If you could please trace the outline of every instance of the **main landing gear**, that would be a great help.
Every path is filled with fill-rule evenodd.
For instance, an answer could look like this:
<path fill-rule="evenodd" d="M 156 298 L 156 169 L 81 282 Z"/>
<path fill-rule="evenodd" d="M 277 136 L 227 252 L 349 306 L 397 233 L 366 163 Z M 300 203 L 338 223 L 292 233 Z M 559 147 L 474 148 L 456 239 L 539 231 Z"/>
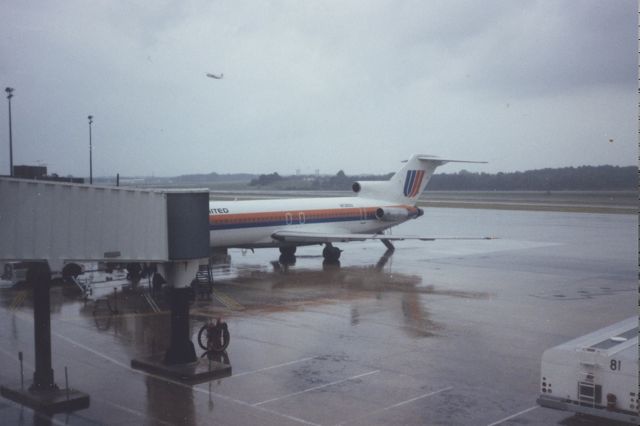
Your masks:
<path fill-rule="evenodd" d="M 284 246 L 279 248 L 281 255 L 285 257 L 290 258 L 294 257 L 296 252 L 296 246 Z"/>
<path fill-rule="evenodd" d="M 279 248 L 281 254 L 279 258 L 279 263 L 285 266 L 291 266 L 295 265 L 296 261 L 296 257 L 295 255 L 297 246 L 284 246 Z"/>
<path fill-rule="evenodd" d="M 334 263 L 338 262 L 340 258 L 342 250 L 334 246 L 330 243 L 325 243 L 325 246 L 323 250 L 322 254 L 324 258 L 325 262 Z M 296 246 L 283 246 L 279 248 L 281 254 L 280 259 L 282 264 L 291 264 L 291 260 L 295 263 Z"/>
<path fill-rule="evenodd" d="M 342 251 L 338 248 L 331 245 L 333 244 L 329 243 L 326 243 L 324 250 L 323 248 L 323 253 L 322 253 L 325 260 L 325 261 L 330 262 L 338 262 Z"/>

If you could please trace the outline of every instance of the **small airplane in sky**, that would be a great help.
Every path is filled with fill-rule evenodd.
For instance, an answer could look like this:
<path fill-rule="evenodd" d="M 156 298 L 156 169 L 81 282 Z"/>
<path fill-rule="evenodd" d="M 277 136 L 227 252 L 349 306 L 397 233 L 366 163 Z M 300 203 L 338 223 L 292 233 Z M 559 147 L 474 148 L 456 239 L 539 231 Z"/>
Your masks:
<path fill-rule="evenodd" d="M 222 79 L 223 77 L 223 73 L 219 74 L 221 75 L 217 75 L 210 73 L 206 73 L 206 76 L 210 78 L 217 79 Z"/>
<path fill-rule="evenodd" d="M 339 261 L 341 250 L 332 243 L 353 241 L 380 240 L 390 250 L 394 249 L 392 241 L 413 239 L 427 241 L 442 239 L 491 239 L 491 237 L 443 237 L 384 234 L 386 230 L 403 222 L 423 216 L 424 211 L 416 206 L 417 199 L 423 191 L 437 167 L 449 162 L 482 163 L 486 162 L 449 160 L 427 155 L 414 155 L 387 181 L 366 181 L 354 182 L 352 186 L 355 196 L 347 197 L 273 199 L 265 200 L 215 201 L 209 202 L 210 247 L 214 250 L 233 248 L 253 249 L 257 248 L 278 247 L 283 256 L 294 257 L 297 246 L 324 244 L 323 257 L 328 261 Z"/>

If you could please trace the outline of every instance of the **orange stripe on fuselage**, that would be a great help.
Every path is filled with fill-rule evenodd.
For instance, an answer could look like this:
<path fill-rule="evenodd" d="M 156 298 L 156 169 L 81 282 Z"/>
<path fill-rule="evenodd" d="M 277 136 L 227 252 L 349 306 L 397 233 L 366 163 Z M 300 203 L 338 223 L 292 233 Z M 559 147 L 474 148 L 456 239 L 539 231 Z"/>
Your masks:
<path fill-rule="evenodd" d="M 236 223 L 246 221 L 256 221 L 258 222 L 285 219 L 287 214 L 291 214 L 294 219 L 298 219 L 298 214 L 303 213 L 306 219 L 333 217 L 334 218 L 360 216 L 363 209 L 367 216 L 375 213 L 378 207 L 374 207 L 352 208 L 347 208 L 317 209 L 262 212 L 234 213 L 218 213 L 209 215 L 209 224 Z M 417 210 L 416 207 L 408 205 L 394 205 L 390 206 L 382 206 L 382 207 L 405 208 L 411 211 Z"/>

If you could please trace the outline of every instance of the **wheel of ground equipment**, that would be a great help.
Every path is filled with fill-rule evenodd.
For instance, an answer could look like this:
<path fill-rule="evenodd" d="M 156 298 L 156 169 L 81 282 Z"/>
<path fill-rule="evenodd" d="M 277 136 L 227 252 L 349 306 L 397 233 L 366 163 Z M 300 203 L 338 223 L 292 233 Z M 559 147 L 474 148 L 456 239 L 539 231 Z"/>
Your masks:
<path fill-rule="evenodd" d="M 79 265 L 75 263 L 71 263 L 64 265 L 64 266 L 62 270 L 62 276 L 64 279 L 72 277 L 76 279 L 78 275 L 82 274 L 82 267 Z"/>
<path fill-rule="evenodd" d="M 202 326 L 198 333 L 197 341 L 199 346 L 206 351 L 220 352 L 225 350 L 228 346 L 230 341 L 230 335 L 227 324 L 218 320 L 215 324 L 211 323 L 208 323 Z"/>
<path fill-rule="evenodd" d="M 207 330 L 209 326 L 209 324 L 208 323 L 203 325 L 200 329 L 198 333 L 197 342 L 198 340 L 198 344 L 204 351 L 208 350 L 207 345 Z"/>

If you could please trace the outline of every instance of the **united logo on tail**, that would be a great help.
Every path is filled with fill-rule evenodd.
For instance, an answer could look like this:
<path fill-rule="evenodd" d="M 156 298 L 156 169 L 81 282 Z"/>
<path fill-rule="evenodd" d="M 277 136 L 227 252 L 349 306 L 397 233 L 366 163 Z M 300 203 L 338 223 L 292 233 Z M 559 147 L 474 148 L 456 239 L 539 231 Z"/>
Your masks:
<path fill-rule="evenodd" d="M 404 190 L 404 195 L 407 197 L 412 198 L 418 195 L 425 173 L 425 170 L 408 170 L 405 181 Z"/>

